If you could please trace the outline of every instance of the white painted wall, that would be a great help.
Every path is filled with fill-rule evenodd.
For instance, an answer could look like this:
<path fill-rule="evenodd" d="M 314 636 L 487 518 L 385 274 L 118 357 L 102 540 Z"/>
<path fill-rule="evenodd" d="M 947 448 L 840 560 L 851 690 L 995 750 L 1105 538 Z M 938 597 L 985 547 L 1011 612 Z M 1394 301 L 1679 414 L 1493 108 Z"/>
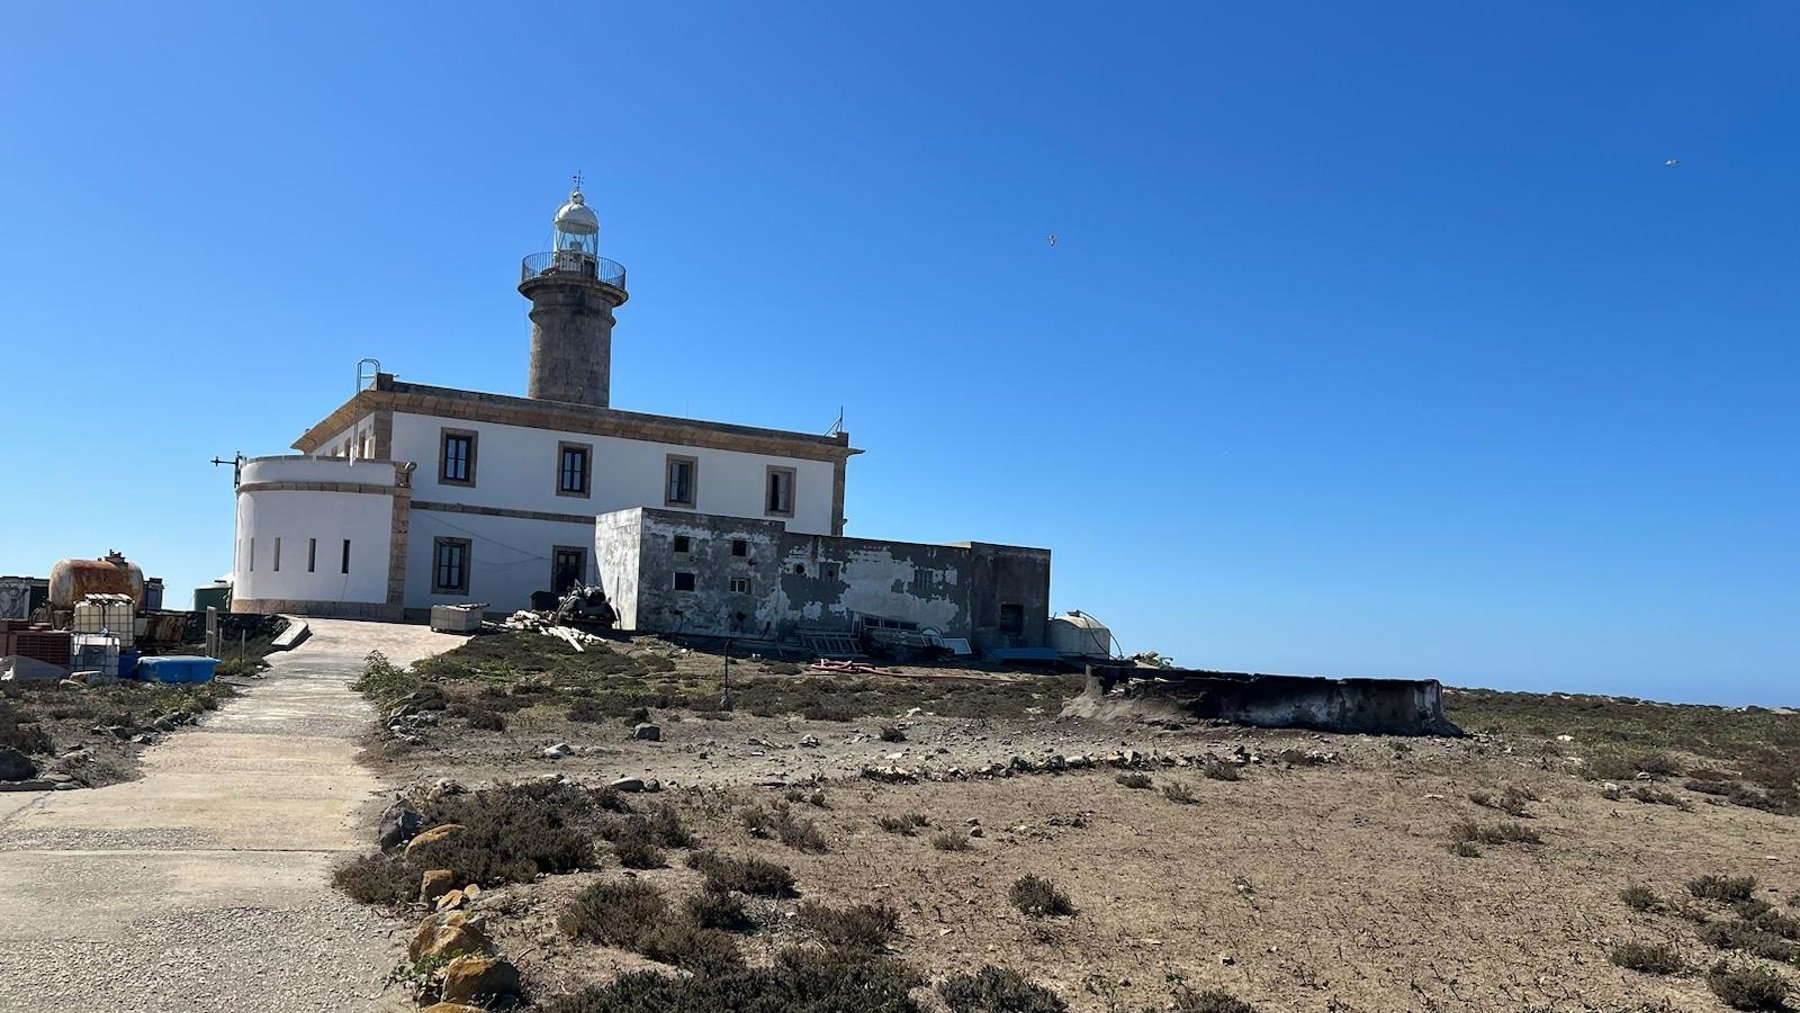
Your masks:
<path fill-rule="evenodd" d="M 413 609 L 458 602 L 486 602 L 492 611 L 508 612 L 529 607 L 532 592 L 549 590 L 552 584 L 553 546 L 581 547 L 587 551 L 587 579 L 594 579 L 595 528 L 592 520 L 570 523 L 416 509 L 411 510 L 406 559 L 404 607 Z M 469 540 L 469 588 L 466 594 L 435 594 L 432 589 L 435 565 L 435 541 L 438 537 Z M 415 500 L 429 498 L 419 490 L 415 474 Z"/>
<path fill-rule="evenodd" d="M 240 491 L 237 500 L 237 548 L 234 568 L 235 596 L 239 599 L 280 599 L 380 603 L 386 601 L 393 500 L 391 494 L 282 490 Z M 289 481 L 360 484 L 375 489 L 392 488 L 392 466 L 370 463 L 353 464 L 340 458 L 283 457 L 251 460 L 243 467 L 242 484 Z M 342 541 L 351 539 L 350 573 L 342 573 Z M 308 539 L 317 540 L 312 570 L 308 567 Z M 281 541 L 280 570 L 275 570 L 275 543 Z"/>
<path fill-rule="evenodd" d="M 352 448 L 351 456 L 358 458 L 368 458 L 374 454 L 374 417 L 372 413 L 361 418 L 344 430 L 334 434 L 317 452 L 322 456 L 345 456 L 345 445 L 347 440 Z"/>
<path fill-rule="evenodd" d="M 834 468 L 827 462 L 706 449 L 405 413 L 394 414 L 393 458 L 419 464 L 413 482 L 415 499 L 590 516 L 636 506 L 664 507 L 665 460 L 670 453 L 698 459 L 697 512 L 763 519 L 768 465 L 790 467 L 796 471 L 795 517 L 784 518 L 790 531 L 811 534 L 831 534 Z M 438 484 L 440 433 L 444 427 L 478 432 L 476 486 Z M 557 495 L 558 444 L 563 441 L 593 445 L 592 489 L 588 498 Z"/>

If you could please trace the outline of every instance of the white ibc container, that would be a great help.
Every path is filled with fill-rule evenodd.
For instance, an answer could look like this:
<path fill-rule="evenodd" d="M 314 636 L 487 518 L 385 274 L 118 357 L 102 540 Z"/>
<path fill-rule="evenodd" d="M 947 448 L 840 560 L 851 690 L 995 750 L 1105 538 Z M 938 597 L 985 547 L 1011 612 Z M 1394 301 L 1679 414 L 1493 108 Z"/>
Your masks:
<path fill-rule="evenodd" d="M 76 604 L 73 610 L 72 631 L 81 634 L 111 634 L 117 638 L 119 647 L 129 649 L 135 644 L 135 606 L 130 596 L 119 594 L 91 594 Z"/>

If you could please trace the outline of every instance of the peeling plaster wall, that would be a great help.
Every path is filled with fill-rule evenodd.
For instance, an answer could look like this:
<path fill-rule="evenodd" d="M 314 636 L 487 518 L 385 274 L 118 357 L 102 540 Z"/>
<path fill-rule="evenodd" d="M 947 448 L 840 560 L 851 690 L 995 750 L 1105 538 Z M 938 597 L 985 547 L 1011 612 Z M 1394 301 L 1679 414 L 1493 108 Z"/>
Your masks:
<path fill-rule="evenodd" d="M 968 636 L 969 589 L 964 576 L 968 566 L 968 551 L 954 546 L 893 542 L 857 538 L 788 536 L 780 570 L 781 612 L 789 628 L 796 625 L 849 628 L 856 615 L 880 617 L 913 623 L 951 637 Z"/>
<path fill-rule="evenodd" d="M 728 635 L 774 636 L 779 615 L 774 605 L 779 546 L 783 531 L 783 523 L 643 508 L 642 528 L 637 629 Z M 693 574 L 694 590 L 678 590 L 675 585 L 677 573 Z M 733 578 L 748 581 L 749 592 L 731 590 Z M 733 554 L 733 541 L 745 542 L 745 556 Z M 687 552 L 676 552 L 676 538 L 687 538 Z"/>
<path fill-rule="evenodd" d="M 597 522 L 602 577 L 627 629 L 786 638 L 798 627 L 850 630 L 858 616 L 898 620 L 951 637 L 969 638 L 981 647 L 1043 646 L 1048 616 L 1050 551 L 988 544 L 940 545 L 790 533 L 781 521 L 744 519 L 641 507 L 602 515 Z M 1001 604 L 1018 604 L 1023 618 L 1019 634 L 1000 632 Z M 636 573 L 630 610 L 613 590 L 614 571 Z M 693 575 L 693 590 L 676 589 L 677 573 Z M 748 591 L 732 590 L 733 579 L 748 582 Z M 676 538 L 687 538 L 687 552 L 676 552 Z M 734 540 L 745 544 L 745 556 L 732 553 Z M 637 547 L 635 564 L 626 546 Z"/>
<path fill-rule="evenodd" d="M 594 558 L 597 577 L 618 617 L 619 628 L 629 630 L 642 629 L 639 619 L 640 601 L 639 589 L 642 529 L 642 509 L 635 508 L 599 515 L 595 522 L 595 545 Z"/>

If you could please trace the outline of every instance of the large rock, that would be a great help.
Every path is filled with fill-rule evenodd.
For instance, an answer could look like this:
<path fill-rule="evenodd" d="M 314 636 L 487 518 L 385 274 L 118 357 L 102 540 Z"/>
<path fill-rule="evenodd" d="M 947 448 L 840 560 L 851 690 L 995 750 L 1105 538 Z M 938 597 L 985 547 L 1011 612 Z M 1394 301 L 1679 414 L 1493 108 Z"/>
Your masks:
<path fill-rule="evenodd" d="M 411 839 L 417 834 L 423 823 L 422 815 L 404 802 L 397 802 L 386 810 L 381 818 L 378 831 L 378 844 L 384 850 L 389 850 Z"/>
<path fill-rule="evenodd" d="M 426 903 L 434 903 L 437 899 L 455 888 L 455 876 L 453 871 L 448 869 L 432 869 L 424 872 L 421 879 L 420 900 Z"/>
<path fill-rule="evenodd" d="M 491 951 L 492 944 L 480 921 L 461 910 L 427 916 L 421 923 L 408 947 L 409 960 L 416 962 L 426 958 L 447 958 L 465 954 L 481 955 Z"/>
<path fill-rule="evenodd" d="M 409 855 L 416 849 L 447 840 L 464 829 L 463 824 L 447 823 L 432 827 L 417 834 L 407 845 L 406 851 Z"/>
<path fill-rule="evenodd" d="M 636 725 L 634 729 L 634 736 L 635 740 L 657 742 L 661 741 L 662 735 L 660 727 L 654 723 L 644 722 Z"/>
<path fill-rule="evenodd" d="M 449 1002 L 439 1002 L 423 1009 L 420 1013 L 485 1013 L 480 1008 L 459 1003 Z"/>
<path fill-rule="evenodd" d="M 520 985 L 519 972 L 511 963 L 502 959 L 483 956 L 460 956 L 449 962 L 443 969 L 441 996 L 447 1002 L 500 999 L 518 994 Z"/>
<path fill-rule="evenodd" d="M 20 781 L 34 778 L 37 772 L 36 764 L 25 754 L 13 748 L 0 746 L 0 781 Z"/>

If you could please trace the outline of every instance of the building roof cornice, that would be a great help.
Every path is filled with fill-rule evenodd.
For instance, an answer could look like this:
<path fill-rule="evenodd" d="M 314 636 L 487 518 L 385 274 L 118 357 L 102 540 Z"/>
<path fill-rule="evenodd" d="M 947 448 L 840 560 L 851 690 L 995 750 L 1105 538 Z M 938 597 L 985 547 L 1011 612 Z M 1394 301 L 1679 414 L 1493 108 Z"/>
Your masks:
<path fill-rule="evenodd" d="M 374 386 L 360 391 L 300 436 L 291 446 L 304 453 L 314 453 L 361 418 L 380 410 L 670 444 L 836 462 L 863 452 L 850 446 L 848 432 L 828 436 L 642 413 L 608 408 L 402 382 L 380 373 Z"/>

